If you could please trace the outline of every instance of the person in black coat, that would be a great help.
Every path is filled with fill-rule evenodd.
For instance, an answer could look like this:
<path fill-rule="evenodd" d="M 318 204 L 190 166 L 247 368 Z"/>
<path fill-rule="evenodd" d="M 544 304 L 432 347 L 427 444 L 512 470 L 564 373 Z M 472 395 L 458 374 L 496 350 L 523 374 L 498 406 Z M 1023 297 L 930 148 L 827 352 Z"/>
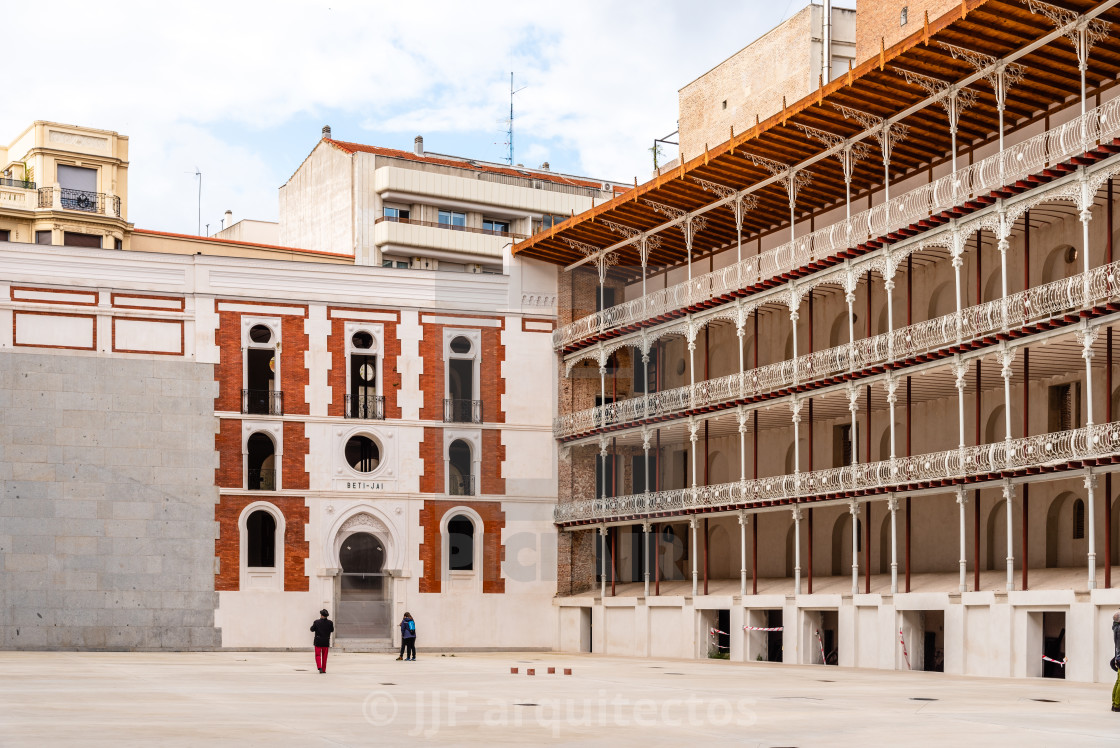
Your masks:
<path fill-rule="evenodd" d="M 415 622 L 410 613 L 405 612 L 400 624 L 401 636 L 401 645 L 400 654 L 396 660 L 414 661 L 416 657 L 415 649 L 416 635 L 416 629 Z"/>
<path fill-rule="evenodd" d="M 321 674 L 325 673 L 331 638 L 334 628 L 333 623 L 329 619 L 329 612 L 324 608 L 320 613 L 320 618 L 313 622 L 309 630 L 315 633 L 314 640 L 315 656 L 317 669 Z"/>

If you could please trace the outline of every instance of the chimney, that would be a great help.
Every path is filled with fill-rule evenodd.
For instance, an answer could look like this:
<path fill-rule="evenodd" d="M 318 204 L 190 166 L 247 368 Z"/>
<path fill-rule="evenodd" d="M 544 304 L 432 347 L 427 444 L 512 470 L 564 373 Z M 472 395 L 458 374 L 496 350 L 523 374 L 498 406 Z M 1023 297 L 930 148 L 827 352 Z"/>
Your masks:
<path fill-rule="evenodd" d="M 326 139 L 330 139 L 332 137 L 331 132 L 331 127 L 328 125 L 324 125 L 322 129 L 322 138 Z"/>
<path fill-rule="evenodd" d="M 224 214 L 223 223 L 223 229 L 228 228 L 233 225 L 233 215 L 231 210 L 226 210 Z"/>
<path fill-rule="evenodd" d="M 417 135 L 414 140 L 414 153 L 419 156 L 424 155 L 424 143 L 422 135 Z"/>
<path fill-rule="evenodd" d="M 544 171 L 548 171 L 550 170 L 550 166 L 549 162 L 546 161 L 541 164 L 539 168 Z"/>

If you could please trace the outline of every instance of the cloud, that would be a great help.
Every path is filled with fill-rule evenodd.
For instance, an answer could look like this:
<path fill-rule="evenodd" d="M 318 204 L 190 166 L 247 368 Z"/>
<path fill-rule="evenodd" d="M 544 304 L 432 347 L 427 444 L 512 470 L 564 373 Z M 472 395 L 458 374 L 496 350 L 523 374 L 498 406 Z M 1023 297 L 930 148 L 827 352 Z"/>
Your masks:
<path fill-rule="evenodd" d="M 645 2 L 571 0 L 561 5 L 520 2 L 267 2 L 117 3 L 108 14 L 103 5 L 57 0 L 49 4 L 18 3 L 4 9 L 7 28 L 49 28 L 53 53 L 34 65 L 33 83 L 19 87 L 19 104 L 0 110 L 0 137 L 12 138 L 36 118 L 117 130 L 130 136 L 130 219 L 140 226 L 175 231 L 194 230 L 198 206 L 194 166 L 203 171 L 203 222 L 216 220 L 227 207 L 238 217 L 276 218 L 276 188 L 292 173 L 319 135 L 307 122 L 332 122 L 335 136 L 388 145 L 415 134 L 447 133 L 476 152 L 461 155 L 494 158 L 508 112 L 509 70 L 516 71 L 516 118 L 517 160 L 533 164 L 550 159 L 553 169 L 624 181 L 646 177 L 651 169 L 649 145 L 676 127 L 678 89 L 780 21 L 781 3 L 649 0 Z"/>

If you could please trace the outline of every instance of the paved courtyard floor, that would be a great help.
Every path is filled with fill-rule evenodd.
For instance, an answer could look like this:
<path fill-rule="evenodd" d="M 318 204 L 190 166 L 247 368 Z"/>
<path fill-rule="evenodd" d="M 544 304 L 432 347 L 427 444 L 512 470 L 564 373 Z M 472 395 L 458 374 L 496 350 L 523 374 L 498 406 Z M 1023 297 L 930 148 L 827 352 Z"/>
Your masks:
<path fill-rule="evenodd" d="M 1065 746 L 1120 743 L 1120 713 L 1110 712 L 1110 687 L 1045 680 L 968 679 L 936 674 L 710 661 L 639 660 L 585 655 L 507 654 L 421 655 L 417 662 L 397 662 L 392 655 L 332 652 L 326 675 L 315 670 L 312 653 L 44 653 L 0 652 L 0 746 L 195 746 L 203 744 L 334 746 L 421 743 L 449 744 L 716 745 L 800 746 L 953 744 L 957 745 Z"/>

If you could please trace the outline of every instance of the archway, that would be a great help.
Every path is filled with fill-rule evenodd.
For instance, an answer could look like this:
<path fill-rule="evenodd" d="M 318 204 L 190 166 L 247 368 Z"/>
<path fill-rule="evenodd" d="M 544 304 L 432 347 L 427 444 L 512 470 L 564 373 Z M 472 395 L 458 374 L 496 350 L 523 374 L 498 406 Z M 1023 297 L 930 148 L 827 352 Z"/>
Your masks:
<path fill-rule="evenodd" d="M 247 466 L 246 479 L 246 486 L 248 490 L 276 490 L 275 451 L 275 446 L 271 438 L 266 434 L 258 432 L 250 435 L 247 442 L 246 455 Z"/>
<path fill-rule="evenodd" d="M 879 550 L 879 573 L 884 574 L 890 574 L 891 554 L 891 515 L 889 510 L 885 515 L 881 524 Z"/>
<path fill-rule="evenodd" d="M 986 568 L 990 570 L 995 570 L 997 560 L 1006 563 L 1007 552 L 1006 513 L 1006 502 L 1001 498 L 989 512 L 986 530 L 986 540 L 988 552 Z"/>
<path fill-rule="evenodd" d="M 1003 404 L 999 404 L 991 412 L 986 422 L 984 433 L 984 443 L 989 444 L 999 442 L 1004 440 L 1006 435 L 1006 425 L 1005 408 Z"/>
<path fill-rule="evenodd" d="M 945 281 L 938 286 L 931 294 L 928 306 L 928 315 L 927 319 L 932 319 L 949 314 L 955 311 L 956 306 L 955 285 L 955 281 Z"/>
<path fill-rule="evenodd" d="M 343 538 L 339 550 L 339 561 L 341 566 L 339 603 L 336 618 L 338 637 L 353 638 L 379 638 L 388 637 L 390 629 L 390 605 L 387 599 L 387 577 L 384 567 L 386 553 L 383 541 L 372 533 L 359 530 Z"/>

